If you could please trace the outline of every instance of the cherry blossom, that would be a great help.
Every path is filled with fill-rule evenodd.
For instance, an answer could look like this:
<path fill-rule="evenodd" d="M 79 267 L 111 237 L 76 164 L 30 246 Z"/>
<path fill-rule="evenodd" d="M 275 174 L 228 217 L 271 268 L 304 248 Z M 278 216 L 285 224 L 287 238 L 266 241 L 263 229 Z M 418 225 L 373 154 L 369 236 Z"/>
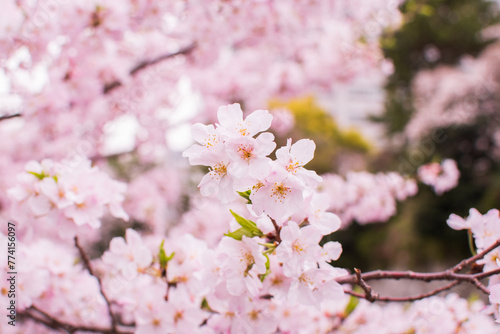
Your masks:
<path fill-rule="evenodd" d="M 290 173 L 275 164 L 271 166 L 271 171 L 264 180 L 259 180 L 252 188 L 250 198 L 252 201 L 254 211 L 259 214 L 265 213 L 274 219 L 280 222 L 300 209 L 304 203 L 303 192 L 304 184 L 295 178 L 291 177 Z"/>
<path fill-rule="evenodd" d="M 441 164 L 435 163 L 431 163 L 427 165 L 421 166 L 418 170 L 418 175 L 420 180 L 424 183 L 428 185 L 432 186 L 436 194 L 440 195 L 447 191 L 456 187 L 460 176 L 460 173 L 458 169 L 455 161 L 451 159 L 445 159 Z"/>
<path fill-rule="evenodd" d="M 234 177 L 241 177 L 248 175 L 256 179 L 261 178 L 266 176 L 270 168 L 269 164 L 270 160 L 267 156 L 273 151 L 276 146 L 273 135 L 269 133 L 262 133 L 255 139 L 250 137 L 230 138 L 227 143 L 227 152 L 231 159 L 231 163 L 228 167 L 228 174 Z"/>
<path fill-rule="evenodd" d="M 252 137 L 258 133 L 267 130 L 271 126 L 272 116 L 267 110 L 256 110 L 243 121 L 243 112 L 239 104 L 230 105 L 219 107 L 217 114 L 219 125 L 217 128 L 224 134 L 230 136 L 240 135 Z"/>
<path fill-rule="evenodd" d="M 289 277 L 297 275 L 297 272 L 308 266 L 313 265 L 320 259 L 321 253 L 321 249 L 319 245 L 322 235 L 314 226 L 308 226 L 301 228 L 295 223 L 290 220 L 287 225 L 283 227 L 280 234 L 281 240 L 280 245 L 276 248 L 277 258 L 279 261 L 283 263 L 284 274 Z"/>
<path fill-rule="evenodd" d="M 312 268 L 302 271 L 297 277 L 293 277 L 288 295 L 288 300 L 292 303 L 298 303 L 315 306 L 319 308 L 321 303 L 325 300 L 332 299 L 339 299 L 344 293 L 341 285 L 336 282 L 335 278 L 343 275 L 345 272 L 329 266 L 321 268 Z"/>
<path fill-rule="evenodd" d="M 116 269 L 123 275 L 128 278 L 133 278 L 151 264 L 153 257 L 149 249 L 144 244 L 141 238 L 137 232 L 131 229 L 127 229 L 126 234 L 126 238 L 118 237 L 112 239 L 110 243 L 109 251 L 103 255 L 102 259 L 105 264 Z"/>
<path fill-rule="evenodd" d="M 309 171 L 302 167 L 311 161 L 314 155 L 315 145 L 313 141 L 308 139 L 302 139 L 292 145 L 291 143 L 291 139 L 289 139 L 286 147 L 279 148 L 276 152 L 276 157 L 278 162 L 285 167 L 285 169 L 303 182 L 308 186 L 313 187 L 322 180 L 314 171 Z"/>
<path fill-rule="evenodd" d="M 396 201 L 403 201 L 417 193 L 418 188 L 414 179 L 404 177 L 394 172 L 373 174 L 366 172 L 348 172 L 345 177 L 334 174 L 326 174 L 322 176 L 324 181 L 319 187 L 319 192 L 326 193 L 329 197 L 329 206 L 327 210 L 338 215 L 342 222 L 342 227 L 345 228 L 353 221 L 363 224 L 382 222 L 386 221 L 392 216 L 396 214 Z"/>
<path fill-rule="evenodd" d="M 50 160 L 43 160 L 42 164 L 32 161 L 26 165 L 26 171 L 18 176 L 19 183 L 8 190 L 9 195 L 17 202 L 20 207 L 27 207 L 34 217 L 43 217 L 53 212 L 56 208 L 61 210 L 64 217 L 72 221 L 78 226 L 87 224 L 94 228 L 98 228 L 101 224 L 100 220 L 104 214 L 106 209 L 115 217 L 128 220 L 128 216 L 121 206 L 126 188 L 125 184 L 115 181 L 95 167 L 90 167 L 90 161 L 86 161 L 75 168 L 69 168 L 57 165 Z"/>
<path fill-rule="evenodd" d="M 258 275 L 266 273 L 266 258 L 262 255 L 260 247 L 257 240 L 243 236 L 243 240 L 239 241 L 229 238 L 223 238 L 220 243 L 218 249 L 218 258 L 221 264 L 221 269 L 225 278 L 227 291 L 232 295 L 239 296 L 248 291 L 250 294 L 254 295 L 260 287 L 261 283 Z"/>

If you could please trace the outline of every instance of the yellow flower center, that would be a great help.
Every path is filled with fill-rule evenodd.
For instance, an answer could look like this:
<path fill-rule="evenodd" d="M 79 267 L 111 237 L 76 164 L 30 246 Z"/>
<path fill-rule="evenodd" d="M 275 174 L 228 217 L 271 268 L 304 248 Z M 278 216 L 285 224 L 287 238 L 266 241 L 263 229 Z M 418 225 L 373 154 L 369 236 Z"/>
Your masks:
<path fill-rule="evenodd" d="M 274 186 L 271 197 L 275 197 L 274 198 L 277 203 L 278 201 L 282 203 L 287 194 L 291 192 L 290 188 L 285 186 L 281 183 L 280 184 L 274 183 Z"/>
<path fill-rule="evenodd" d="M 292 247 L 295 252 L 299 254 L 305 251 L 305 246 L 304 246 L 297 240 L 293 242 Z"/>
<path fill-rule="evenodd" d="M 253 152 L 252 154 L 253 149 L 254 148 L 249 145 L 240 145 L 237 151 L 239 155 L 240 155 L 242 159 L 248 161 L 253 157 Z"/>

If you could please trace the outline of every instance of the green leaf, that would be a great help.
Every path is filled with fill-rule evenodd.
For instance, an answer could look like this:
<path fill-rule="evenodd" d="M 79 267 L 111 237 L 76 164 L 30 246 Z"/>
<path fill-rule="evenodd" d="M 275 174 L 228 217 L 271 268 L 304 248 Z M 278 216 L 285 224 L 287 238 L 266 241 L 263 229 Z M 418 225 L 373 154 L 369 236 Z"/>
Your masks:
<path fill-rule="evenodd" d="M 244 235 L 251 238 L 253 235 L 250 231 L 244 228 L 241 228 L 232 232 L 229 232 L 225 234 L 224 235 L 232 238 L 238 240 L 242 240 L 242 236 Z"/>
<path fill-rule="evenodd" d="M 238 240 L 242 240 L 242 236 L 246 236 L 251 238 L 257 236 L 261 237 L 265 234 L 259 229 L 255 223 L 241 216 L 230 210 L 231 213 L 241 227 L 241 228 L 232 232 L 229 232 L 224 235 L 232 238 Z"/>
<path fill-rule="evenodd" d="M 164 269 L 166 268 L 169 261 L 174 257 L 175 253 L 176 252 L 174 252 L 168 256 L 167 256 L 163 247 L 164 245 L 164 241 L 163 239 L 159 249 L 159 253 L 158 255 L 160 266 L 163 270 Z"/>
<path fill-rule="evenodd" d="M 252 202 L 249 196 L 250 196 L 251 192 L 251 190 L 248 190 L 244 192 L 238 192 L 239 195 L 247 200 L 247 204 L 252 204 Z"/>
<path fill-rule="evenodd" d="M 265 253 L 262 254 L 266 257 L 266 264 L 265 262 L 266 270 L 265 274 L 259 275 L 260 277 L 261 282 L 263 282 L 266 277 L 271 273 L 270 266 L 270 260 L 267 254 Z"/>
<path fill-rule="evenodd" d="M 30 171 L 28 171 L 28 173 L 33 175 L 37 177 L 40 181 L 41 180 L 46 177 L 48 176 L 44 174 L 42 170 L 42 173 L 38 173 Z"/>
<path fill-rule="evenodd" d="M 263 232 L 259 229 L 255 223 L 237 214 L 231 210 L 230 211 L 231 213 L 238 223 L 243 228 L 249 231 L 254 235 L 252 236 L 264 236 Z"/>

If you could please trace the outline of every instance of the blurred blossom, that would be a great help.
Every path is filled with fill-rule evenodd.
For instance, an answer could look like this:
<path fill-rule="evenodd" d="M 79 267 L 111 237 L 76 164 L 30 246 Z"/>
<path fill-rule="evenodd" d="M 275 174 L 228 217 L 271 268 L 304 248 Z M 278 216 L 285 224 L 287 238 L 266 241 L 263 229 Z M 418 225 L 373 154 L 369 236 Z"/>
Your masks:
<path fill-rule="evenodd" d="M 273 116 L 273 121 L 271 127 L 271 129 L 279 135 L 284 135 L 288 133 L 294 127 L 295 123 L 295 118 L 293 114 L 290 110 L 283 108 L 279 108 L 281 109 L 277 109 L 270 111 Z"/>

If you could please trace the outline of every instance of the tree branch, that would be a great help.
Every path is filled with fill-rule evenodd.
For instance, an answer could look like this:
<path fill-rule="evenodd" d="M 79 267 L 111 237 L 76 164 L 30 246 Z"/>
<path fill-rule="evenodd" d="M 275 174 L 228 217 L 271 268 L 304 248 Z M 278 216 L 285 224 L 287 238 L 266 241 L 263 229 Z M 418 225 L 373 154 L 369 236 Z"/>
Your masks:
<path fill-rule="evenodd" d="M 275 235 L 275 240 L 278 244 L 281 243 L 281 239 L 280 234 L 281 229 L 277 224 L 275 220 L 273 218 L 269 217 L 275 229 L 276 237 Z"/>
<path fill-rule="evenodd" d="M 152 59 L 148 60 L 144 60 L 140 62 L 129 71 L 129 75 L 133 76 L 142 70 L 148 67 L 156 64 L 164 60 L 183 54 L 188 54 L 196 48 L 197 44 L 195 42 L 175 52 L 164 54 Z M 119 80 L 116 80 L 111 82 L 104 85 L 103 90 L 103 94 L 107 94 L 119 87 L 123 85 Z M 16 114 L 6 115 L 0 116 L 0 121 L 6 120 L 11 118 L 22 117 L 22 113 L 14 113 Z"/>
<path fill-rule="evenodd" d="M 0 121 L 1 121 L 13 118 L 20 117 L 23 115 L 20 113 L 14 113 L 16 114 L 4 115 L 0 116 Z"/>
<path fill-rule="evenodd" d="M 90 274 L 95 277 L 98 281 L 100 292 L 106 302 L 109 316 L 111 320 L 111 326 L 112 330 L 116 332 L 117 325 L 117 321 L 115 316 L 112 311 L 110 300 L 103 289 L 101 278 L 94 274 L 94 273 L 88 256 L 83 249 L 79 243 L 77 235 L 74 239 L 75 245 L 79 251 L 81 257 L 86 268 Z"/>
<path fill-rule="evenodd" d="M 364 291 L 365 293 L 364 298 L 371 302 L 375 301 L 379 297 L 378 294 L 373 292 L 371 287 L 364 281 L 361 275 L 361 270 L 357 268 L 355 268 L 356 282 Z"/>
<path fill-rule="evenodd" d="M 426 293 L 414 296 L 408 297 L 384 297 L 376 296 L 373 301 L 394 302 L 409 302 L 419 300 L 439 294 L 441 292 L 448 290 L 456 285 L 460 284 L 460 281 L 454 281 L 454 282 Z M 355 297 L 366 299 L 370 301 L 365 294 L 361 294 L 350 290 L 345 290 L 344 292 Z M 372 296 L 373 298 L 373 293 Z"/>
<path fill-rule="evenodd" d="M 78 326 L 63 322 L 43 311 L 34 305 L 19 314 L 24 316 L 34 321 L 42 324 L 50 328 L 72 334 L 79 331 L 86 332 L 109 334 L 132 334 L 134 333 L 133 329 L 122 327 L 114 329 L 110 328 L 105 328 L 89 326 Z"/>
<path fill-rule="evenodd" d="M 499 246 L 500 246 L 500 240 L 497 240 L 497 241 L 478 254 L 471 257 L 462 261 L 451 269 L 455 272 L 459 271 L 468 266 L 481 259 L 490 252 Z"/>
<path fill-rule="evenodd" d="M 139 63 L 129 71 L 129 75 L 133 76 L 142 70 L 148 67 L 156 64 L 164 60 L 183 54 L 188 54 L 196 48 L 197 43 L 192 43 L 186 47 L 182 48 L 177 52 L 161 55 L 156 58 L 148 60 L 144 60 Z M 116 88 L 120 87 L 123 84 L 117 80 L 112 82 L 105 84 L 103 91 L 104 95 L 109 93 Z"/>
<path fill-rule="evenodd" d="M 467 259 L 462 261 L 450 269 L 441 272 L 431 273 L 421 273 L 410 271 L 389 271 L 379 270 L 361 274 L 360 269 L 355 269 L 355 274 L 339 277 L 336 281 L 341 284 L 355 284 L 360 286 L 365 292 L 364 298 L 373 302 L 374 296 L 370 286 L 365 282 L 370 280 L 391 279 L 397 279 L 419 280 L 427 282 L 442 280 L 454 281 L 459 283 L 466 282 L 472 284 L 481 291 L 486 294 L 490 293 L 487 287 L 480 282 L 481 279 L 500 274 L 500 269 L 496 269 L 485 272 L 477 273 L 470 272 L 466 274 L 456 273 L 459 271 L 475 263 L 500 245 L 500 240 L 499 240 L 481 252 Z"/>

